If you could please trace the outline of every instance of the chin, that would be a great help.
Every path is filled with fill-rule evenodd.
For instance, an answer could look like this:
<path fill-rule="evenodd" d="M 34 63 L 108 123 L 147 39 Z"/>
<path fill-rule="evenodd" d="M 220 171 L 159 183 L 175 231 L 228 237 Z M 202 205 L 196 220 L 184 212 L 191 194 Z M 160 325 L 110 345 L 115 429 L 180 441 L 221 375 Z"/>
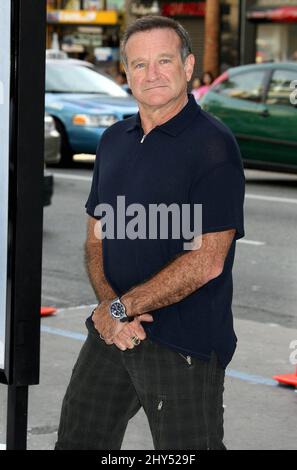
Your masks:
<path fill-rule="evenodd" d="M 163 105 L 165 104 L 173 98 L 173 95 L 168 90 L 160 88 L 161 89 L 151 90 L 147 91 L 149 92 L 144 92 L 142 95 L 143 100 L 148 104 L 153 105 Z"/>

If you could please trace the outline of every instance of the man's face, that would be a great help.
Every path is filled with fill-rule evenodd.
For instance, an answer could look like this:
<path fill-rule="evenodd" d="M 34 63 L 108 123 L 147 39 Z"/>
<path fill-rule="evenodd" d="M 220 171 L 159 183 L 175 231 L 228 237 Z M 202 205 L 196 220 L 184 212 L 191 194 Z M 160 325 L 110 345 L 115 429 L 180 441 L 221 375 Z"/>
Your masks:
<path fill-rule="evenodd" d="M 194 57 L 191 53 L 183 64 L 180 51 L 180 37 L 172 30 L 167 28 L 165 29 L 155 29 L 148 31 L 135 33 L 128 39 L 125 50 L 128 64 L 127 75 L 128 83 L 136 100 L 143 105 L 156 106 L 163 106 L 185 94 L 187 87 L 187 81 L 189 81 L 192 75 L 194 64 Z"/>

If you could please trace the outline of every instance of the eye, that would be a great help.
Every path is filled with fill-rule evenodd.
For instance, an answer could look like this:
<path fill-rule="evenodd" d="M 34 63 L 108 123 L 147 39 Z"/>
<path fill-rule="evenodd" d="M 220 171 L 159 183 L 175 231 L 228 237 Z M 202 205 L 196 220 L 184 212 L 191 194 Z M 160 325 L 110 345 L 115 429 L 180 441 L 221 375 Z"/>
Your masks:
<path fill-rule="evenodd" d="M 134 66 L 136 67 L 134 68 L 139 69 L 144 67 L 144 63 L 139 63 Z"/>
<path fill-rule="evenodd" d="M 171 60 L 169 59 L 161 59 L 160 62 L 162 64 L 166 64 L 171 62 Z"/>

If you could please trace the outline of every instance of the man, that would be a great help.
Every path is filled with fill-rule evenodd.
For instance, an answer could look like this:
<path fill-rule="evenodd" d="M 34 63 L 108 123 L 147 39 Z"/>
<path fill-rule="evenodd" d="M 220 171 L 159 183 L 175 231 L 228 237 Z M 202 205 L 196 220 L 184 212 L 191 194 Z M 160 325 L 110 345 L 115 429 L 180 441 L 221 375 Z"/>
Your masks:
<path fill-rule="evenodd" d="M 127 29 L 122 42 L 122 57 L 130 87 L 139 107 L 138 115 L 115 124 L 106 130 L 98 147 L 91 191 L 86 206 L 89 217 L 86 247 L 86 257 L 89 276 L 100 303 L 86 322 L 89 334 L 77 361 L 64 399 L 56 449 L 120 449 L 128 421 L 142 406 L 148 418 L 155 449 L 225 449 L 223 442 L 223 402 L 224 370 L 231 359 L 236 346 L 231 307 L 232 293 L 232 270 L 236 239 L 244 236 L 243 219 L 244 176 L 238 147 L 231 133 L 218 121 L 201 110 L 187 90 L 194 66 L 194 58 L 187 33 L 177 22 L 164 17 L 143 17 Z M 96 209 L 102 202 L 117 210 L 118 195 L 125 196 L 126 205 L 141 204 L 147 210 L 155 204 L 202 205 L 202 243 L 199 249 L 184 250 L 184 236 L 163 238 L 115 236 L 102 238 L 103 214 Z"/>

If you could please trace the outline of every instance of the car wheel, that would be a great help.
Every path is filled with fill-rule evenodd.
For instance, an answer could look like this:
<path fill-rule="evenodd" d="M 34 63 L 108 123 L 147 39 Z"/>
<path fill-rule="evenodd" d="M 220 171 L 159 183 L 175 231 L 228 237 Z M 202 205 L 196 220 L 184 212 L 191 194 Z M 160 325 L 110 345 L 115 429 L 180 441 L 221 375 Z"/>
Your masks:
<path fill-rule="evenodd" d="M 74 153 L 69 143 L 67 134 L 63 124 L 58 120 L 55 119 L 55 123 L 57 131 L 60 133 L 61 137 L 61 146 L 60 150 L 61 154 L 61 159 L 59 163 L 59 166 L 64 167 L 71 167 L 73 164 L 73 157 Z"/>

